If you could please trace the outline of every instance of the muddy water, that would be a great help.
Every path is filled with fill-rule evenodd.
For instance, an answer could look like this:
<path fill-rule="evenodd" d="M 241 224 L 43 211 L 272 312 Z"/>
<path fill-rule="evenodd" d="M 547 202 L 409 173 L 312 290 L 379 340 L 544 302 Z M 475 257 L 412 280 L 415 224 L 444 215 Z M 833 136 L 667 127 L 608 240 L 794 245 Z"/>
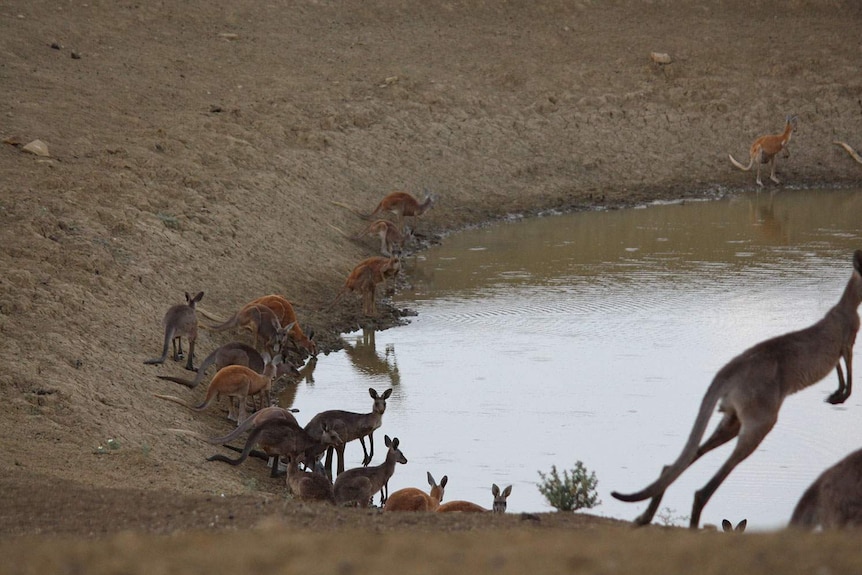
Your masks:
<path fill-rule="evenodd" d="M 418 311 L 410 325 L 374 334 L 347 334 L 348 351 L 321 357 L 311 379 L 299 384 L 294 399 L 302 422 L 318 410 L 336 407 L 359 411 L 371 408 L 367 389 L 395 387 L 381 431 L 399 437 L 409 464 L 398 468 L 390 486 L 426 486 L 425 473 L 450 476 L 446 499 L 468 499 L 490 506 L 490 484 L 514 485 L 508 508 L 513 512 L 551 510 L 537 489 L 538 470 L 570 469 L 578 459 L 596 473 L 601 504 L 592 512 L 625 519 L 634 518 L 645 505 L 618 503 L 609 491 L 635 492 L 656 478 L 663 464 L 673 462 L 685 442 L 704 391 L 717 370 L 738 353 L 760 340 L 814 323 L 837 301 L 850 275 L 852 250 L 862 247 L 862 190 L 784 190 L 707 201 L 537 218 L 458 234 L 408 263 L 414 289 L 399 296 L 399 305 Z M 844 406 L 830 407 L 823 399 L 838 386 L 835 375 L 785 401 L 778 424 L 756 452 L 734 471 L 705 508 L 701 522 L 748 519 L 750 528 L 768 529 L 785 525 L 802 491 L 822 470 L 862 444 L 862 395 L 857 391 Z M 687 523 L 694 491 L 703 486 L 730 453 L 727 445 L 702 458 L 669 489 L 655 522 Z M 348 466 L 360 462 L 361 447 L 350 445 Z M 375 461 L 384 454 L 383 433 L 378 434 Z"/>

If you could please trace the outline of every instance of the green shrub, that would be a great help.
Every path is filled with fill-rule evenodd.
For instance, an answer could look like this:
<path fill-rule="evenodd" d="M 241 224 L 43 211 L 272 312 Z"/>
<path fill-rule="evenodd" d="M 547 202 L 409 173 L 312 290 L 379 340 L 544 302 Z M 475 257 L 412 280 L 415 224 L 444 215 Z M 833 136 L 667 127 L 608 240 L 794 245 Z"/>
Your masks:
<path fill-rule="evenodd" d="M 556 467 L 552 465 L 550 473 L 546 474 L 538 472 L 542 482 L 538 484 L 538 489 L 550 504 L 559 511 L 572 511 L 583 509 L 593 508 L 601 503 L 596 492 L 596 487 L 598 482 L 594 473 L 587 470 L 581 461 L 577 461 L 572 472 L 564 470 L 561 478 Z"/>

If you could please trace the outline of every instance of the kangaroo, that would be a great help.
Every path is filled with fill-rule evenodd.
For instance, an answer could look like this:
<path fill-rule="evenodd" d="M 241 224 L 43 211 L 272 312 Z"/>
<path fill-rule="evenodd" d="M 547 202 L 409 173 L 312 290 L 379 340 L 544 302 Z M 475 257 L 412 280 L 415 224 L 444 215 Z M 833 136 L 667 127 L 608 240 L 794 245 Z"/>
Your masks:
<path fill-rule="evenodd" d="M 367 509 L 374 494 L 381 490 L 394 473 L 396 463 L 406 464 L 407 460 L 399 448 L 399 442 L 398 438 L 391 439 L 388 435 L 383 438 L 388 449 L 385 461 L 377 466 L 353 468 L 340 474 L 334 482 L 334 492 L 336 504 L 341 505 L 353 504 Z"/>
<path fill-rule="evenodd" d="M 808 487 L 795 507 L 790 520 L 790 527 L 806 529 L 814 529 L 818 527 L 825 529 L 858 528 L 862 525 L 862 448 L 852 453 L 825 471 Z"/>
<path fill-rule="evenodd" d="M 330 503 L 335 504 L 334 490 L 332 482 L 325 474 L 322 469 L 308 472 L 299 469 L 299 457 L 293 457 L 288 460 L 287 471 L 287 485 L 293 495 L 299 499 L 309 501 L 324 501 Z"/>
<path fill-rule="evenodd" d="M 243 365 L 261 374 L 266 362 L 263 356 L 254 348 L 246 344 L 238 342 L 231 342 L 221 346 L 209 354 L 199 366 L 196 376 L 192 380 L 169 376 L 157 376 L 158 378 L 180 384 L 193 390 L 202 381 L 208 368 L 214 364 L 217 372 L 228 365 Z M 299 378 L 301 374 L 292 363 L 282 361 L 278 362 L 276 357 L 273 361 L 277 365 L 276 372 L 276 379 L 283 377 Z"/>
<path fill-rule="evenodd" d="M 342 289 L 336 296 L 329 308 L 330 310 L 348 291 L 359 292 L 363 298 L 363 313 L 367 316 L 376 316 L 376 288 L 378 284 L 383 282 L 388 278 L 397 275 L 400 269 L 400 260 L 397 256 L 388 258 L 379 256 L 375 256 L 361 261 L 353 270 L 347 279 Z"/>
<path fill-rule="evenodd" d="M 781 134 L 759 136 L 752 144 L 750 150 L 750 161 L 748 166 L 744 166 L 729 154 L 729 158 L 733 165 L 744 171 L 749 171 L 756 161 L 757 165 L 757 173 L 756 182 L 759 186 L 763 186 L 760 175 L 761 164 L 770 164 L 771 170 L 770 179 L 777 184 L 781 184 L 775 175 L 775 156 L 782 151 L 786 151 L 786 147 L 797 127 L 797 116 L 787 116 L 784 130 Z"/>
<path fill-rule="evenodd" d="M 364 214 L 345 204 L 338 202 L 333 202 L 334 204 L 348 209 L 357 215 L 364 219 L 369 220 L 381 214 L 388 212 L 395 214 L 398 221 L 398 227 L 399 231 L 404 232 L 404 217 L 413 217 L 413 226 L 415 229 L 416 218 L 420 216 L 433 206 L 435 199 L 432 195 L 427 193 L 424 199 L 421 203 L 413 196 L 406 192 L 395 191 L 390 193 L 381 200 L 373 211 L 368 214 Z"/>
<path fill-rule="evenodd" d="M 182 335 L 188 338 L 189 351 L 186 369 L 190 371 L 197 371 L 193 364 L 195 343 L 197 336 L 198 326 L 195 308 L 197 303 L 202 299 L 204 292 L 199 292 L 192 298 L 188 292 L 185 293 L 186 304 L 178 304 L 169 308 L 163 319 L 163 323 L 165 332 L 163 348 L 161 357 L 144 361 L 147 365 L 163 364 L 167 357 L 169 343 L 172 344 L 173 351 L 172 360 L 179 361 L 183 358 L 182 343 Z"/>
<path fill-rule="evenodd" d="M 437 484 L 430 472 L 427 472 L 427 479 L 431 488 L 428 494 L 416 488 L 405 488 L 398 490 L 390 495 L 387 499 L 384 507 L 384 511 L 424 511 L 433 512 L 438 508 L 443 498 L 444 493 L 444 489 L 448 481 L 448 477 L 444 475 L 441 480 L 440 484 Z"/>
<path fill-rule="evenodd" d="M 196 405 L 188 404 L 178 397 L 169 395 L 155 394 L 156 397 L 177 403 L 197 412 L 203 411 L 210 406 L 217 396 L 224 395 L 237 400 L 238 408 L 231 401 L 228 419 L 240 424 L 246 419 L 247 403 L 247 398 L 259 394 L 264 396 L 266 405 L 270 402 L 270 390 L 276 371 L 276 366 L 271 362 L 266 365 L 262 374 L 257 373 L 248 367 L 240 365 L 230 365 L 217 372 L 209 384 L 206 395 L 203 401 Z"/>
<path fill-rule="evenodd" d="M 722 519 L 722 528 L 723 532 L 737 532 L 741 533 L 744 532 L 747 526 L 747 519 L 742 520 L 734 527 L 730 521 L 726 519 Z"/>
<path fill-rule="evenodd" d="M 281 419 L 299 426 L 293 414 L 299 410 L 295 409 L 288 409 L 270 405 L 259 410 L 249 416 L 227 435 L 220 437 L 209 437 L 193 431 L 180 429 L 170 429 L 172 432 L 191 436 L 214 445 L 221 444 L 230 449 L 241 452 L 244 450 L 227 444 L 250 429 L 258 427 L 264 422 L 273 419 Z M 278 466 L 277 455 L 273 456 L 263 451 L 252 450 L 248 456 L 263 459 L 270 462 L 273 468 L 272 473 L 273 478 L 278 475 Z"/>
<path fill-rule="evenodd" d="M 274 311 L 265 305 L 256 304 L 252 302 L 244 306 L 229 319 L 217 325 L 201 325 L 206 329 L 212 331 L 222 331 L 238 327 L 249 330 L 254 336 L 254 345 L 256 348 L 260 339 L 263 343 L 263 347 L 272 357 L 280 352 L 281 345 L 286 335 L 293 327 L 292 325 L 283 327 Z M 202 316 L 215 320 L 213 316 L 201 309 Z"/>
<path fill-rule="evenodd" d="M 392 387 L 379 395 L 373 388 L 369 388 L 369 394 L 374 401 L 371 413 L 363 414 L 339 410 L 327 410 L 316 415 L 305 425 L 305 429 L 312 437 L 321 437 L 325 426 L 337 432 L 343 443 L 328 447 L 326 457 L 325 466 L 328 475 L 332 478 L 332 464 L 333 452 L 337 453 L 338 458 L 337 467 L 337 476 L 344 472 L 344 446 L 351 441 L 358 439 L 362 446 L 364 455 L 362 465 L 366 466 L 370 464 L 374 454 L 373 432 L 382 425 L 382 417 L 386 408 L 386 401 L 392 393 Z M 364 439 L 367 435 L 369 442 L 370 454 L 366 447 Z"/>
<path fill-rule="evenodd" d="M 460 500 L 456 500 L 442 504 L 437 508 L 437 512 L 487 512 L 490 510 L 471 502 Z M 511 494 L 512 486 L 508 486 L 501 491 L 497 485 L 493 484 L 491 490 L 494 499 L 491 511 L 495 513 L 505 513 L 507 506 L 507 497 Z"/>
<path fill-rule="evenodd" d="M 296 314 L 291 302 L 281 295 L 271 294 L 272 295 L 263 296 L 252 301 L 246 306 L 257 305 L 262 305 L 272 310 L 282 326 L 289 326 L 284 329 L 296 344 L 306 350 L 311 357 L 316 357 L 318 353 L 316 344 L 313 340 L 313 335 L 306 335 L 301 328 L 298 322 Z"/>
<path fill-rule="evenodd" d="M 342 443 L 337 431 L 324 426 L 320 435 L 316 437 L 308 433 L 296 423 L 285 418 L 271 417 L 255 427 L 251 432 L 241 453 L 237 459 L 232 459 L 220 454 L 210 456 L 207 461 L 221 461 L 235 466 L 241 464 L 249 455 L 256 444 L 260 444 L 265 453 L 272 457 L 280 456 L 294 458 L 302 455 L 305 461 L 314 460 L 323 450 L 332 445 Z"/>
<path fill-rule="evenodd" d="M 680 455 L 673 464 L 664 468 L 656 481 L 640 491 L 631 494 L 611 493 L 620 501 L 633 502 L 652 498 L 648 508 L 634 522 L 639 525 L 649 524 L 656 511 L 667 487 L 701 456 L 736 437 L 737 443 L 730 456 L 708 483 L 695 494 L 690 523 L 692 530 L 697 528 L 702 510 L 712 495 L 737 465 L 751 455 L 776 423 L 780 407 L 787 396 L 819 382 L 834 368 L 837 373 L 839 388 L 825 400 L 831 404 L 841 404 L 849 398 L 852 388 L 852 350 L 860 324 L 858 308 L 862 299 L 862 249 L 854 252 L 853 271 L 840 300 L 817 322 L 810 327 L 773 338 L 755 345 L 733 359 L 718 371 L 704 396 L 691 433 Z M 712 435 L 698 447 L 707 427 L 712 409 L 716 406 L 724 415 Z M 840 362 L 843 357 L 847 373 L 846 383 Z"/>
<path fill-rule="evenodd" d="M 379 219 L 373 222 L 362 231 L 350 238 L 356 240 L 367 236 L 378 237 L 380 241 L 380 251 L 382 255 L 389 257 L 402 252 L 406 240 L 410 233 L 402 231 L 397 225 L 387 220 Z"/>
<path fill-rule="evenodd" d="M 853 159 L 858 163 L 862 164 L 862 157 L 848 144 L 844 142 L 840 141 L 833 141 L 833 144 L 843 147 L 851 157 Z"/>

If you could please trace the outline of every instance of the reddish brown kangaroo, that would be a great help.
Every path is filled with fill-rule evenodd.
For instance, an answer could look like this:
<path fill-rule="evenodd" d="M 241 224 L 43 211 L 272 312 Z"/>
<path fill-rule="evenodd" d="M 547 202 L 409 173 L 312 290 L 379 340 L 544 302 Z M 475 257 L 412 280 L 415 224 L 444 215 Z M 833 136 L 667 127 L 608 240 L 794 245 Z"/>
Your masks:
<path fill-rule="evenodd" d="M 315 415 L 305 426 L 306 431 L 314 437 L 322 437 L 324 426 L 334 430 L 341 437 L 342 443 L 330 447 L 327 451 L 325 466 L 328 475 L 332 478 L 332 466 L 333 452 L 337 453 L 338 458 L 337 467 L 337 474 L 344 472 L 344 449 L 346 444 L 358 438 L 362 446 L 364 455 L 362 465 L 368 466 L 374 455 L 373 432 L 382 425 L 382 417 L 386 408 L 386 401 L 392 393 L 392 388 L 387 389 L 384 393 L 379 395 L 373 388 L 369 388 L 369 394 L 373 400 L 372 412 L 365 414 L 357 413 L 340 410 L 328 410 Z M 370 454 L 366 447 L 364 439 L 367 435 L 369 439 Z"/>
<path fill-rule="evenodd" d="M 804 493 L 794 509 L 790 522 L 791 527 L 806 529 L 837 529 L 862 527 L 862 448 L 852 453 L 822 473 Z"/>
<path fill-rule="evenodd" d="M 196 405 L 189 404 L 175 396 L 156 394 L 156 397 L 177 403 L 194 411 L 200 412 L 208 408 L 218 396 L 225 396 L 236 399 L 237 407 L 231 401 L 228 418 L 240 424 L 246 419 L 247 407 L 247 398 L 259 394 L 263 394 L 266 406 L 270 401 L 270 390 L 276 371 L 276 366 L 269 362 L 265 368 L 263 374 L 259 374 L 244 365 L 230 365 L 217 372 L 209 384 L 206 395 L 203 401 Z"/>
<path fill-rule="evenodd" d="M 267 306 L 251 302 L 243 307 L 229 319 L 215 326 L 201 325 L 206 329 L 212 331 L 222 331 L 238 327 L 250 331 L 254 337 L 254 346 L 257 347 L 258 341 L 262 341 L 262 346 L 271 357 L 276 356 L 281 350 L 282 343 L 286 335 L 295 326 L 289 325 L 283 327 L 274 311 Z M 202 315 L 217 322 L 215 317 L 201 309 Z"/>
<path fill-rule="evenodd" d="M 380 256 L 375 256 L 361 261 L 353 270 L 345 282 L 344 287 L 336 296 L 329 308 L 333 307 L 348 291 L 359 292 L 363 298 L 363 313 L 367 316 L 373 316 L 377 315 L 376 306 L 376 289 L 378 284 L 383 282 L 388 278 L 397 275 L 401 267 L 398 256 L 388 258 Z"/>
<path fill-rule="evenodd" d="M 489 510 L 472 502 L 460 500 L 456 500 L 442 504 L 435 510 L 442 513 L 451 512 L 488 512 Z M 491 490 L 493 497 L 493 503 L 491 511 L 495 513 L 505 513 L 507 506 L 507 497 L 511 494 L 512 486 L 508 486 L 501 491 L 497 485 L 493 484 Z"/>
<path fill-rule="evenodd" d="M 185 294 L 186 304 L 178 304 L 170 307 L 163 318 L 164 331 L 164 343 L 161 357 L 144 361 L 145 364 L 162 364 L 167 359 L 169 343 L 172 344 L 173 350 L 172 360 L 179 361 L 183 358 L 182 343 L 181 338 L 184 336 L 188 338 L 189 351 L 186 369 L 192 371 L 196 370 L 193 364 L 195 343 L 197 336 L 198 326 L 195 308 L 197 303 L 202 299 L 204 292 L 200 292 L 193 297 L 187 291 Z"/>
<path fill-rule="evenodd" d="M 770 164 L 771 170 L 770 179 L 777 184 L 781 184 L 775 175 L 775 156 L 785 149 L 797 127 L 797 116 L 787 116 L 784 131 L 779 134 L 759 136 L 752 144 L 750 150 L 750 161 L 748 166 L 744 166 L 729 154 L 729 158 L 735 167 L 748 172 L 756 162 L 757 166 L 757 172 L 756 181 L 759 186 L 763 186 L 760 175 L 761 164 Z"/>
<path fill-rule="evenodd" d="M 317 356 L 317 347 L 315 342 L 311 338 L 314 336 L 307 336 L 303 331 L 299 325 L 295 311 L 290 301 L 281 295 L 271 294 L 272 295 L 263 296 L 252 301 L 246 306 L 258 305 L 262 305 L 267 307 L 272 310 L 279 321 L 281 326 L 291 326 L 284 329 L 288 332 L 295 343 L 304 349 L 313 357 Z"/>
<path fill-rule="evenodd" d="M 382 464 L 375 466 L 353 468 L 340 474 L 334 484 L 334 490 L 336 505 L 355 505 L 364 508 L 368 507 L 374 494 L 381 490 L 393 474 L 397 463 L 406 464 L 407 460 L 399 448 L 399 438 L 390 439 L 387 434 L 384 438 L 388 450 L 386 458 Z"/>
<path fill-rule="evenodd" d="M 652 498 L 648 507 L 634 522 L 639 525 L 648 524 L 653 517 L 667 488 L 679 475 L 704 454 L 738 436 L 737 444 L 728 459 L 704 487 L 695 493 L 690 522 L 690 528 L 697 529 L 702 510 L 716 490 L 737 465 L 752 454 L 776 423 L 780 407 L 787 396 L 817 383 L 835 369 L 840 387 L 826 399 L 830 404 L 841 404 L 849 398 L 852 388 L 852 351 L 860 324 L 858 308 L 862 299 L 862 250 L 856 250 L 853 257 L 853 271 L 840 299 L 816 324 L 802 330 L 785 334 L 757 344 L 733 359 L 716 374 L 703 399 L 692 430 L 680 456 L 673 464 L 664 468 L 657 480 L 642 490 L 632 494 L 611 493 L 618 500 L 633 502 Z M 706 430 L 712 410 L 716 405 L 724 415 L 714 432 L 702 445 L 698 445 Z M 843 357 L 847 374 L 846 382 L 841 365 Z"/>
<path fill-rule="evenodd" d="M 221 346 L 209 354 L 200 365 L 194 379 L 187 379 L 169 376 L 157 376 L 158 378 L 180 384 L 192 389 L 196 387 L 203 379 L 209 367 L 215 364 L 216 372 L 229 365 L 243 365 L 259 373 L 263 372 L 266 362 L 263 356 L 255 348 L 240 342 L 231 342 Z M 277 359 L 272 361 L 276 364 L 276 379 L 283 377 L 299 378 L 301 374 L 292 363 L 282 361 L 278 363 Z"/>
<path fill-rule="evenodd" d="M 390 257 L 402 252 L 406 237 L 406 234 L 394 223 L 383 219 L 379 219 L 373 222 L 362 231 L 350 239 L 358 240 L 366 236 L 375 236 L 379 238 L 380 242 L 380 253 L 385 256 Z"/>
<path fill-rule="evenodd" d="M 416 218 L 420 216 L 433 206 L 435 201 L 434 197 L 426 192 L 425 198 L 421 203 L 413 196 L 406 192 L 396 191 L 390 193 L 381 200 L 373 211 L 369 214 L 363 214 L 355 209 L 345 204 L 338 202 L 333 202 L 334 204 L 348 209 L 364 219 L 369 220 L 387 212 L 395 214 L 397 219 L 398 230 L 403 233 L 404 231 L 404 217 L 413 217 L 413 225 L 415 229 Z"/>
<path fill-rule="evenodd" d="M 437 510 L 444 496 L 444 489 L 448 481 L 448 477 L 444 475 L 441 480 L 440 484 L 437 484 L 430 472 L 427 472 L 427 478 L 428 482 L 431 487 L 430 492 L 426 494 L 424 491 L 413 487 L 400 489 L 392 493 L 387 499 L 384 507 L 384 511 L 401 511 L 432 512 Z"/>

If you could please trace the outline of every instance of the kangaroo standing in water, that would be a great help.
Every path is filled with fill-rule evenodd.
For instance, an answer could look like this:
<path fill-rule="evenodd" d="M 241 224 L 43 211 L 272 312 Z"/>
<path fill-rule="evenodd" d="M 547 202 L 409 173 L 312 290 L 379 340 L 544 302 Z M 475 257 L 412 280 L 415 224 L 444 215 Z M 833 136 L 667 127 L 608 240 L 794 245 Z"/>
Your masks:
<path fill-rule="evenodd" d="M 189 351 L 186 369 L 192 371 L 197 371 L 193 364 L 195 342 L 197 337 L 198 327 L 195 305 L 202 299 L 204 292 L 200 292 L 193 297 L 187 292 L 185 294 L 186 304 L 178 304 L 170 307 L 163 318 L 164 331 L 164 343 L 161 357 L 144 361 L 145 364 L 163 364 L 167 357 L 169 344 L 173 345 L 173 361 L 180 361 L 183 357 L 181 337 L 188 337 Z"/>
<path fill-rule="evenodd" d="M 858 308 L 862 300 L 862 250 L 856 250 L 853 257 L 853 271 L 840 300 L 815 324 L 805 329 L 776 337 L 757 344 L 736 357 L 719 370 L 704 396 L 692 430 L 681 454 L 673 464 L 664 468 L 657 480 L 641 491 L 631 494 L 611 493 L 621 501 L 634 502 L 652 498 L 648 507 L 634 522 L 639 525 L 648 524 L 652 519 L 668 486 L 702 455 L 738 436 L 737 443 L 729 458 L 703 488 L 695 493 L 690 522 L 690 528 L 697 528 L 702 510 L 713 494 L 735 467 L 752 454 L 776 423 L 781 405 L 787 396 L 819 382 L 834 368 L 837 373 L 839 388 L 826 399 L 831 404 L 840 404 L 848 399 L 852 390 L 852 351 L 860 324 Z M 704 434 L 715 404 L 724 415 L 714 432 L 702 445 L 698 445 Z M 846 382 L 840 361 L 843 357 L 847 374 Z"/>
<path fill-rule="evenodd" d="M 805 529 L 812 529 L 819 527 L 830 529 L 862 526 L 862 448 L 852 453 L 822 473 L 804 493 L 794 510 L 790 522 L 790 526 Z"/>

